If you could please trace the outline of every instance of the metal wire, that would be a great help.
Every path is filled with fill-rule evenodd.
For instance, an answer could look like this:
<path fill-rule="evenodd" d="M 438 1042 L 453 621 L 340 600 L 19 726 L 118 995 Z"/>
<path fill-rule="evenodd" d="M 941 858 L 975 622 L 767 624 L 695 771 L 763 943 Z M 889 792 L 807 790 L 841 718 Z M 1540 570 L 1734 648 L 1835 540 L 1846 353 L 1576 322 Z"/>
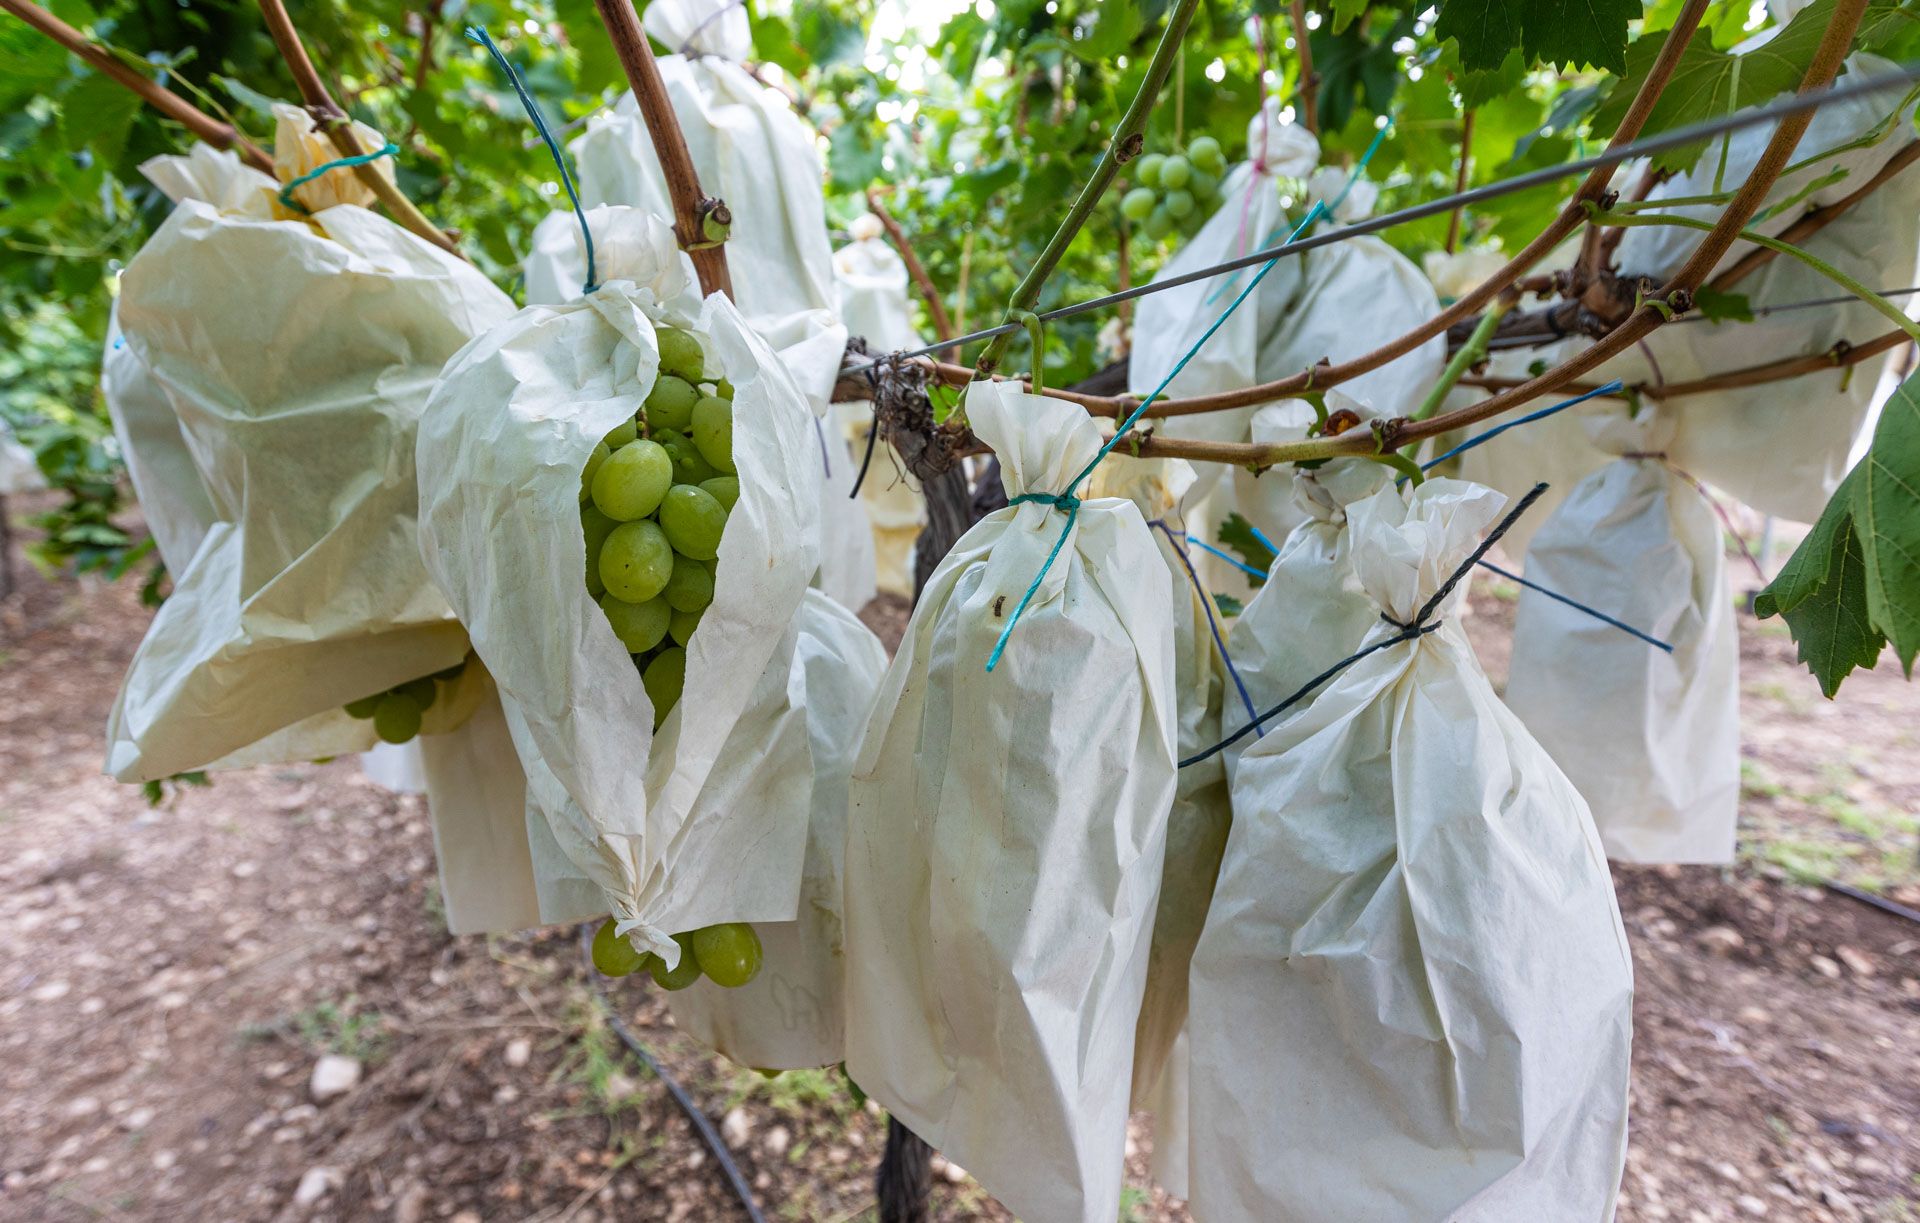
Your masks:
<path fill-rule="evenodd" d="M 1295 255 L 1555 181 L 1775 120 L 1832 103 L 1909 84 L 1920 79 L 1920 61 L 1842 84 L 1785 97 L 1767 105 L 1657 134 L 1584 159 L 1536 170 L 1256 251 L 1208 267 L 1100 297 L 1037 313 L 1041 322 L 1075 316 L 1290 255 Z M 918 357 L 1023 329 L 1022 323 L 1005 323 L 917 349 L 888 355 L 893 359 Z M 878 361 L 844 371 L 855 374 L 876 365 Z"/>

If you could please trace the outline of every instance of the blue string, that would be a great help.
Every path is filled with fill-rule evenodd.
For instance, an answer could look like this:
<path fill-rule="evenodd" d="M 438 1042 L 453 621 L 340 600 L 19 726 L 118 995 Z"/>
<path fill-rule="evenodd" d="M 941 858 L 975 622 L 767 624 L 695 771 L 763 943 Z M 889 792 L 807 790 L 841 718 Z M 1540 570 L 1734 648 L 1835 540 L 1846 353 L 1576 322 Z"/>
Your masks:
<path fill-rule="evenodd" d="M 469 40 L 484 47 L 507 77 L 541 139 L 544 143 L 558 168 L 566 191 L 582 232 L 586 263 L 586 278 L 581 291 L 589 294 L 598 288 L 593 240 L 571 175 L 561 148 L 549 129 L 539 108 L 527 89 L 521 76 L 484 29 L 468 26 L 464 33 Z"/>
<path fill-rule="evenodd" d="M 1246 563 L 1224 551 L 1206 543 L 1202 540 L 1189 538 L 1189 543 L 1225 561 L 1249 575 L 1263 579 L 1267 576 L 1266 572 Z"/>
<path fill-rule="evenodd" d="M 1069 510 L 1059 538 L 1000 634 L 986 664 L 986 672 L 991 673 L 1005 649 L 1010 634 L 1041 585 L 1074 527 L 1080 502 L 1072 493 L 1135 425 L 1233 313 L 1248 298 L 1283 255 L 1278 255 L 1264 263 L 1246 287 L 1209 327 L 1150 394 L 1141 401 L 1061 494 L 1027 494 L 1010 499 L 1009 505 L 1033 500 Z M 1362 160 L 1355 166 L 1336 201 L 1343 198 L 1346 190 L 1364 169 L 1367 160 L 1379 146 L 1388 127 L 1379 129 Z M 1290 242 L 1327 211 L 1325 201 L 1316 201 L 1288 238 Z"/>
<path fill-rule="evenodd" d="M 1254 538 L 1258 542 L 1277 558 L 1280 549 L 1273 544 L 1253 523 L 1247 522 L 1247 528 Z"/>
<path fill-rule="evenodd" d="M 1623 381 L 1616 379 L 1598 388 L 1497 426 L 1464 442 L 1421 466 L 1421 471 L 1426 471 L 1465 451 L 1478 446 L 1509 430 L 1544 418 L 1594 398 L 1611 394 L 1623 389 Z M 1403 483 L 1408 477 L 1402 476 L 1395 483 Z"/>
<path fill-rule="evenodd" d="M 1165 535 L 1184 568 L 1201 601 L 1212 637 L 1235 687 L 1248 713 L 1249 719 L 1258 719 L 1258 713 L 1231 657 L 1215 616 L 1213 599 L 1202 585 L 1190 559 L 1173 532 L 1162 519 L 1153 519 L 1147 525 L 1157 528 Z M 1180 538 L 1186 537 L 1182 530 Z"/>
<path fill-rule="evenodd" d="M 1509 580 L 1584 613 L 1670 654 L 1675 650 L 1672 645 L 1619 620 L 1483 559 L 1478 563 L 1483 567 Z"/>
<path fill-rule="evenodd" d="M 310 209 L 291 197 L 295 189 L 335 169 L 364 165 L 388 156 L 396 156 L 400 150 L 396 144 L 388 142 L 383 148 L 367 153 L 344 157 L 326 162 L 286 183 L 278 193 L 278 200 L 285 207 L 310 215 Z"/>

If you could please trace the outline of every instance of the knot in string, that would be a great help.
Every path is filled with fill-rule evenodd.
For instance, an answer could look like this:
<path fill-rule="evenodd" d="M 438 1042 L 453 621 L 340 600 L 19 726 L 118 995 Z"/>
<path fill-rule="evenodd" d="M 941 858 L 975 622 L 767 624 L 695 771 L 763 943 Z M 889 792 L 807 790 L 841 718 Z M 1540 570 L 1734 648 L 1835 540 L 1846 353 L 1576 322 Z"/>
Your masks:
<path fill-rule="evenodd" d="M 389 156 L 396 156 L 400 151 L 397 145 L 389 141 L 383 148 L 371 152 L 340 158 L 326 162 L 286 183 L 279 191 L 277 197 L 281 205 L 305 215 L 311 215 L 311 210 L 294 198 L 292 193 L 299 187 L 318 178 L 335 169 L 364 165 Z"/>
<path fill-rule="evenodd" d="M 1040 493 L 1028 493 L 1009 499 L 1009 505 L 1033 502 L 1046 504 L 1074 515 L 1082 504 L 1081 499 L 1069 492 L 1060 494 Z"/>
<path fill-rule="evenodd" d="M 1000 634 L 986 664 L 985 670 L 989 673 L 993 671 L 1005 649 L 1013 629 L 1037 592 L 1071 534 L 1082 502 L 1070 491 L 1061 494 L 1029 493 L 1008 499 L 1009 506 L 1029 502 L 1042 503 L 1066 513 L 1067 519 L 1049 554 Z M 1076 487 L 1092 468 L 1091 463 L 1088 468 L 1073 480 L 1069 488 Z"/>

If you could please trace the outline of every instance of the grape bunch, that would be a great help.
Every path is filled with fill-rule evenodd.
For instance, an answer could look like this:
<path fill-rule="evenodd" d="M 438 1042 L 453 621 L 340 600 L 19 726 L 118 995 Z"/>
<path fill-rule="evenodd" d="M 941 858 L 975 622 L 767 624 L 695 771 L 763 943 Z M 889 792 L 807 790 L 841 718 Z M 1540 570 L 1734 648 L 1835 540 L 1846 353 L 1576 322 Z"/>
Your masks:
<path fill-rule="evenodd" d="M 580 479 L 587 587 L 637 666 L 653 707 L 656 730 L 679 699 L 684 686 L 687 644 L 713 598 L 718 546 L 739 489 L 732 447 L 732 386 L 723 378 L 707 374 L 700 342 L 688 331 L 662 326 L 657 331 L 661 372 L 638 413 L 606 435 L 589 456 Z"/>
<path fill-rule="evenodd" d="M 1189 143 L 1184 154 L 1149 153 L 1139 159 L 1133 177 L 1135 186 L 1122 197 L 1120 208 L 1126 219 L 1142 226 L 1147 237 L 1155 242 L 1165 239 L 1177 229 L 1187 237 L 1194 233 L 1218 205 L 1221 186 L 1227 167 L 1220 144 L 1211 136 L 1201 135 Z"/>
<path fill-rule="evenodd" d="M 377 736 L 384 742 L 396 745 L 406 743 L 418 735 L 425 712 L 436 702 L 439 683 L 451 682 L 461 674 L 472 656 L 470 652 L 467 658 L 447 668 L 348 703 L 343 708 L 352 718 L 372 721 Z"/>
<path fill-rule="evenodd" d="M 661 988 L 671 991 L 684 989 L 704 975 L 722 987 L 737 989 L 757 977 L 762 963 L 762 946 L 751 925 L 740 922 L 716 924 L 673 937 L 681 950 L 678 966 L 670 970 L 658 955 L 637 950 L 629 940 L 617 934 L 615 921 L 609 917 L 597 930 L 590 949 L 594 966 L 603 974 L 614 977 L 630 975 L 644 969 Z"/>

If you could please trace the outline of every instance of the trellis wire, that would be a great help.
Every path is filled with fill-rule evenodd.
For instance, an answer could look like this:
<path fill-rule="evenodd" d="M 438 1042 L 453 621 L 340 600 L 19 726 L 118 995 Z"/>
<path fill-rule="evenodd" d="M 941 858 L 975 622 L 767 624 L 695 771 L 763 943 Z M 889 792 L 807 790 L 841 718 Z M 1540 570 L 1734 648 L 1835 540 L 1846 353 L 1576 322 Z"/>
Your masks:
<path fill-rule="evenodd" d="M 1577 161 L 1542 168 L 1330 230 L 1230 259 L 1216 265 L 1037 314 L 1041 321 L 1070 317 L 1290 255 L 1295 255 L 1541 185 L 1760 124 L 1920 79 L 1920 63 L 1911 63 L 1841 85 L 1790 95 L 1764 106 L 1657 134 Z M 901 358 L 928 356 L 939 351 L 1023 329 L 1021 323 L 1007 323 L 890 356 Z M 872 367 L 877 361 L 844 372 L 856 373 Z"/>

